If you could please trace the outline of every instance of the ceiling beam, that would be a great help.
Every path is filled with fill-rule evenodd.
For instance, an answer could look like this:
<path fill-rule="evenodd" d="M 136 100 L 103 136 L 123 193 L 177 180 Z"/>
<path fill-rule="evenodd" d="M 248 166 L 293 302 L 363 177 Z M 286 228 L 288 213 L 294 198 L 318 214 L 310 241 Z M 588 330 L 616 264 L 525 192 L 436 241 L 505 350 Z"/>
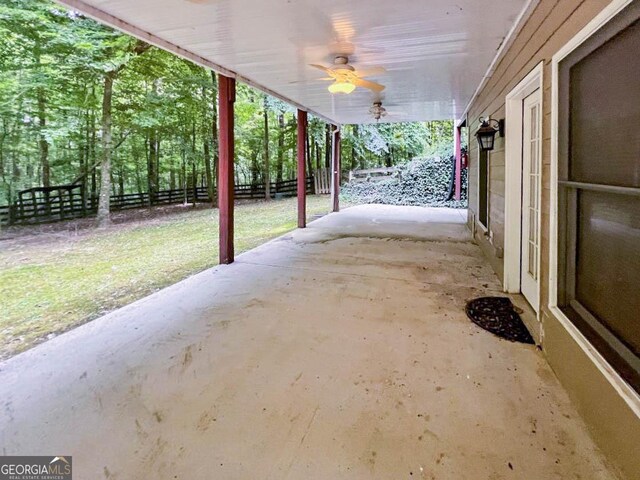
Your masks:
<path fill-rule="evenodd" d="M 212 70 L 218 73 L 246 84 L 269 95 L 279 99 L 300 110 L 305 111 L 330 124 L 339 125 L 338 122 L 277 93 L 267 87 L 260 84 L 233 71 L 179 46 L 174 44 L 91 5 L 82 0 L 54 0 L 60 4 L 66 6 L 111 27 L 192 62 L 198 65 Z"/>

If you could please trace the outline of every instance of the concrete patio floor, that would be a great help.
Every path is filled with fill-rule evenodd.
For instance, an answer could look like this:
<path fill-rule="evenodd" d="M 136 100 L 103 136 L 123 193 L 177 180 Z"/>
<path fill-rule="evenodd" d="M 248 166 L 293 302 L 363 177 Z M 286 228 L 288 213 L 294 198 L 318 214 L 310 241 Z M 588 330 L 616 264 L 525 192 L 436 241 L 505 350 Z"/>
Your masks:
<path fill-rule="evenodd" d="M 478 247 L 471 243 L 463 211 L 412 207 L 360 206 L 323 217 L 312 224 L 240 256 L 235 264 L 211 269 L 74 330 L 0 364 L 0 440 L 3 455 L 72 455 L 76 479 L 443 479 L 615 479 L 559 383 L 537 347 L 503 341 L 471 324 L 463 311 L 466 299 L 500 292 L 500 285 Z"/>

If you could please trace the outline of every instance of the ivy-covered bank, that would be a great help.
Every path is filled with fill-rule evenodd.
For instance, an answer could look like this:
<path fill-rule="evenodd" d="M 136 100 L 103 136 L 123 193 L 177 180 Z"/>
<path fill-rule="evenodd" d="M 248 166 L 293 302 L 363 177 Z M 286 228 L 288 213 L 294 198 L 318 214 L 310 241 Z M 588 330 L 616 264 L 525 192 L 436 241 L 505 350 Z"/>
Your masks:
<path fill-rule="evenodd" d="M 462 169 L 462 191 L 461 200 L 453 200 L 452 189 L 452 180 L 454 160 L 452 157 L 432 157 L 434 158 L 416 159 L 399 167 L 393 176 L 385 180 L 352 182 L 343 186 L 341 192 L 345 199 L 353 203 L 372 203 L 396 205 L 431 206 L 443 206 L 457 208 L 467 208 L 467 169 Z"/>

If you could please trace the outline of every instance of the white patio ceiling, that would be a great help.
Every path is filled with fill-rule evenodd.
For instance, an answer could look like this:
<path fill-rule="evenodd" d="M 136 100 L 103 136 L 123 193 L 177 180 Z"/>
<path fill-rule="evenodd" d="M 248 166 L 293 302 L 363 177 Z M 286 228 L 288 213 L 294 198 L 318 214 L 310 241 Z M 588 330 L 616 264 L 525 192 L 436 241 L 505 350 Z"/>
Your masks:
<path fill-rule="evenodd" d="M 269 91 L 335 123 L 343 124 L 372 122 L 368 110 L 376 97 L 371 91 L 360 88 L 350 95 L 331 95 L 327 90 L 328 82 L 318 81 L 324 74 L 308 65 L 314 63 L 330 65 L 336 53 L 351 53 L 350 60 L 356 67 L 383 66 L 387 73 L 370 78 L 387 86 L 381 95 L 384 106 L 392 113 L 384 121 L 419 121 L 460 117 L 484 76 L 502 42 L 524 9 L 526 0 L 145 0 L 58 0 L 64 4 L 82 11 L 114 26 L 228 74 L 237 74 L 238 78 Z"/>

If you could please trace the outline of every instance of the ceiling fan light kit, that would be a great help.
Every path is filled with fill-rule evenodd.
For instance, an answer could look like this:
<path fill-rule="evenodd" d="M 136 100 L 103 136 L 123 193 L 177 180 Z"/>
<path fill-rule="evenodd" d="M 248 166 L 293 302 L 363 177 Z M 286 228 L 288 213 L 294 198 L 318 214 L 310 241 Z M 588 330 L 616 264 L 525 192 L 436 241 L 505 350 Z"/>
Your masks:
<path fill-rule="evenodd" d="M 354 84 L 347 82 L 343 82 L 337 81 L 328 86 L 328 91 L 333 94 L 350 94 L 355 90 L 356 86 Z"/>

